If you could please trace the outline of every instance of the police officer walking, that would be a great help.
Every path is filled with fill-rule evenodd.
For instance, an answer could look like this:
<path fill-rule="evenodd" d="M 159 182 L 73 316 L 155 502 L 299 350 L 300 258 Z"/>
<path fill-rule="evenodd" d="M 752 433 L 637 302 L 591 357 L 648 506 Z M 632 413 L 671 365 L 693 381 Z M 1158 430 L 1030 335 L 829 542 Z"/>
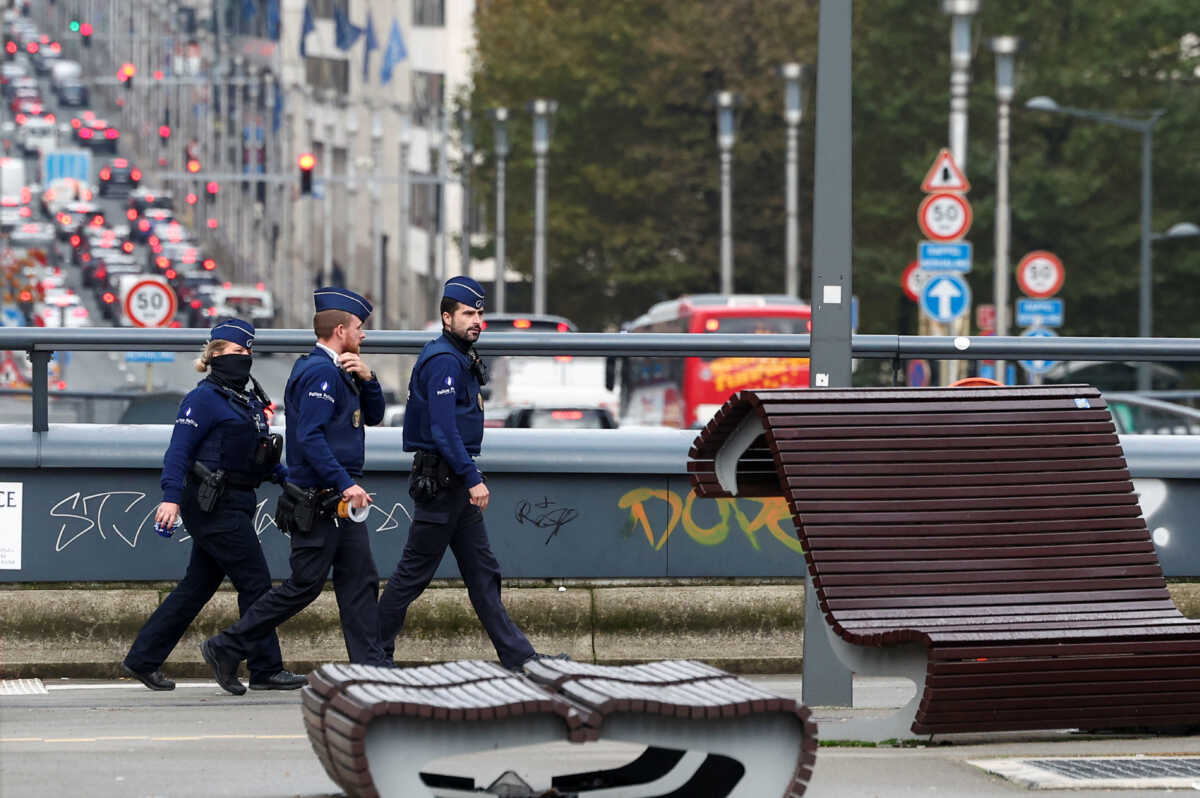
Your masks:
<path fill-rule="evenodd" d="M 316 347 L 295 363 L 285 390 L 288 479 L 276 513 L 276 523 L 291 534 L 291 576 L 254 603 L 236 624 L 201 644 L 201 652 L 218 682 L 226 691 L 240 695 L 245 689 L 236 676 L 238 664 L 280 625 L 318 597 L 331 567 L 343 634 L 352 664 L 387 665 L 378 636 L 378 576 L 371 552 L 366 525 L 348 516 L 364 514 L 371 499 L 360 483 L 365 453 L 364 426 L 381 423 L 386 407 L 381 385 L 358 354 L 364 335 L 363 324 L 373 309 L 369 301 L 343 288 L 323 287 L 314 292 Z"/>
<path fill-rule="evenodd" d="M 257 504 L 255 489 L 266 478 L 282 483 L 288 471 L 278 462 L 283 440 L 269 432 L 265 408 L 271 402 L 250 374 L 255 330 L 251 323 L 235 318 L 215 325 L 195 368 L 211 372 L 183 399 L 164 461 L 161 482 L 163 499 L 155 514 L 155 530 L 169 538 L 181 514 L 193 542 L 185 577 L 144 624 L 123 662 L 122 671 L 154 690 L 173 690 L 176 684 L 162 674 L 162 664 L 227 575 L 238 592 L 239 611 L 244 612 L 272 586 L 269 571 L 252 523 Z M 272 631 L 247 651 L 251 690 L 297 689 L 306 683 L 305 678 L 283 669 L 278 639 Z"/>
<path fill-rule="evenodd" d="M 489 490 L 473 458 L 480 453 L 484 424 L 481 386 L 486 383 L 486 368 L 472 346 L 481 333 L 485 293 L 477 281 L 462 275 L 446 281 L 441 302 L 442 336 L 425 345 L 411 373 L 403 430 L 403 449 L 414 453 L 409 492 L 415 503 L 407 544 L 379 602 L 380 636 L 389 661 L 393 655 L 396 635 L 402 630 L 408 606 L 426 589 L 449 546 L 453 552 L 473 606 L 493 644 L 503 666 L 518 672 L 527 661 L 541 657 L 508 615 L 500 599 L 500 566 L 491 549 L 482 513 L 489 504 Z"/>

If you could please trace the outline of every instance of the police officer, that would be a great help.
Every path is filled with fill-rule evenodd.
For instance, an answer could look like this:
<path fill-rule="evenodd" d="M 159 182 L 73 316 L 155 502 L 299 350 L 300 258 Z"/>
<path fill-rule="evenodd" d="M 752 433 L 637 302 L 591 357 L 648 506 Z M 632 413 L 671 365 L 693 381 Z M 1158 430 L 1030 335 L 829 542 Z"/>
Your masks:
<path fill-rule="evenodd" d="M 291 576 L 262 597 L 244 613 L 240 621 L 202 644 L 201 652 L 221 687 L 237 695 L 245 690 L 236 675 L 238 663 L 279 625 L 317 599 L 332 565 L 334 587 L 345 641 L 351 663 L 378 665 L 388 664 L 379 642 L 377 612 L 378 576 L 370 548 L 366 524 L 338 514 L 366 508 L 371 499 L 361 486 L 365 449 L 364 426 L 381 423 L 386 403 L 378 380 L 359 355 L 364 323 L 373 309 L 368 300 L 344 288 L 323 287 L 314 292 L 316 347 L 295 363 L 285 390 L 288 479 L 275 519 L 291 536 Z"/>
<path fill-rule="evenodd" d="M 160 668 L 185 631 L 227 575 L 238 592 L 239 609 L 243 613 L 271 587 L 270 574 L 252 523 L 257 504 L 255 489 L 265 478 L 283 483 L 288 470 L 278 462 L 282 440 L 269 434 L 265 406 L 271 402 L 250 375 L 255 329 L 249 322 L 233 318 L 215 325 L 195 368 L 210 373 L 183 399 L 164 461 L 161 482 L 163 497 L 155 516 L 156 529 L 168 537 L 181 513 L 193 543 L 185 577 L 145 623 L 122 664 L 123 672 L 154 690 L 173 690 L 176 684 L 164 676 Z M 248 652 L 251 688 L 263 690 L 297 689 L 305 684 L 305 678 L 283 669 L 278 639 L 273 633 L 260 639 Z"/>
<path fill-rule="evenodd" d="M 441 302 L 442 335 L 424 346 L 411 374 L 403 431 L 403 449 L 415 453 L 409 491 L 415 503 L 407 544 L 380 601 L 380 636 L 389 659 L 393 656 L 395 638 L 403 626 L 407 608 L 428 586 L 448 546 L 453 552 L 473 606 L 497 652 L 502 665 L 515 671 L 539 655 L 508 615 L 500 599 L 500 566 L 491 550 L 482 513 L 489 504 L 489 490 L 473 458 L 480 453 L 484 424 L 481 387 L 486 381 L 486 369 L 472 346 L 481 334 L 485 293 L 476 280 L 459 276 L 446 281 Z"/>

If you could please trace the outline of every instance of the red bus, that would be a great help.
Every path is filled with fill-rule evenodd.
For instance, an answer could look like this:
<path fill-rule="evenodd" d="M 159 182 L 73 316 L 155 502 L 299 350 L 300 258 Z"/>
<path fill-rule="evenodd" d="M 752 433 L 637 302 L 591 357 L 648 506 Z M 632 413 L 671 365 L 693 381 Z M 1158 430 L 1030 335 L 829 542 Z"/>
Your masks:
<path fill-rule="evenodd" d="M 687 428 L 704 425 L 735 390 L 755 388 L 809 387 L 809 358 L 760 357 L 628 357 L 621 364 L 621 424 Z M 811 306 L 787 295 L 735 295 L 699 294 L 659 303 L 625 328 L 630 333 L 718 333 L 807 334 L 810 330 Z"/>

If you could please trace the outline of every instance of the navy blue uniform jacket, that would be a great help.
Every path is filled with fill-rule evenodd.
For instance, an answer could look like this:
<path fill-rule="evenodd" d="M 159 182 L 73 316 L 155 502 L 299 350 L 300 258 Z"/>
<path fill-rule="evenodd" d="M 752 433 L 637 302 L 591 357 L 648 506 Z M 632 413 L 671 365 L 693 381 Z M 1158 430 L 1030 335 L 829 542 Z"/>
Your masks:
<path fill-rule="evenodd" d="M 484 416 L 478 380 L 471 370 L 469 359 L 444 332 L 442 336 L 425 345 L 412 371 L 403 429 L 403 450 L 408 451 L 437 451 L 469 488 L 482 482 L 482 475 L 472 459 L 480 453 L 484 426 Z"/>
<path fill-rule="evenodd" d="M 291 482 L 301 487 L 334 488 L 342 492 L 362 477 L 365 454 L 365 426 L 381 423 L 385 410 L 385 400 L 378 380 L 357 381 L 358 393 L 354 390 L 355 378 L 337 366 L 328 353 L 318 346 L 310 354 L 300 357 L 294 365 L 285 390 L 286 434 L 286 456 Z"/>
<path fill-rule="evenodd" d="M 165 454 L 161 482 L 164 502 L 180 503 L 185 481 L 194 461 L 199 461 L 211 470 L 223 469 L 241 481 L 269 478 L 280 480 L 286 478 L 286 468 L 279 464 L 272 474 L 252 474 L 254 453 L 258 438 L 268 433 L 268 423 L 262 403 L 253 395 L 241 394 L 244 401 L 232 398 L 226 390 L 205 379 L 186 395 L 181 403 L 169 446 Z"/>

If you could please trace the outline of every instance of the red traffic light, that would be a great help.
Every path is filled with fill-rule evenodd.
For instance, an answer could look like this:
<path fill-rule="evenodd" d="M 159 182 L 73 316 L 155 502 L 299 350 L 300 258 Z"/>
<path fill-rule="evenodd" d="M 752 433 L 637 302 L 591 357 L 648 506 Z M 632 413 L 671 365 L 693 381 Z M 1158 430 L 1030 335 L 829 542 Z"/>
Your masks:
<path fill-rule="evenodd" d="M 185 198 L 186 203 L 190 205 L 194 205 L 198 200 L 198 196 L 194 193 L 189 192 Z"/>
<path fill-rule="evenodd" d="M 209 181 L 206 185 L 206 189 L 208 193 L 214 195 L 218 193 L 219 189 L 219 184 L 215 181 Z"/>
<path fill-rule="evenodd" d="M 122 66 L 119 74 L 127 78 L 131 78 L 135 76 L 136 72 L 136 68 L 134 64 L 130 62 L 125 62 Z"/>
<path fill-rule="evenodd" d="M 159 127 L 158 131 L 158 135 L 164 140 L 169 138 L 171 134 L 171 130 L 169 126 L 164 124 Z"/>
<path fill-rule="evenodd" d="M 153 78 L 157 81 L 164 79 L 164 74 L 162 70 L 155 70 L 153 74 Z"/>
<path fill-rule="evenodd" d="M 93 26 L 88 23 L 82 23 L 79 28 L 80 34 L 85 37 L 92 35 L 93 31 Z"/>
<path fill-rule="evenodd" d="M 299 168 L 305 171 L 311 171 L 315 166 L 315 157 L 310 153 L 302 153 L 298 159 Z"/>
<path fill-rule="evenodd" d="M 189 173 L 196 173 L 200 171 L 201 165 L 199 161 L 195 159 L 189 159 L 186 164 L 186 168 Z"/>

